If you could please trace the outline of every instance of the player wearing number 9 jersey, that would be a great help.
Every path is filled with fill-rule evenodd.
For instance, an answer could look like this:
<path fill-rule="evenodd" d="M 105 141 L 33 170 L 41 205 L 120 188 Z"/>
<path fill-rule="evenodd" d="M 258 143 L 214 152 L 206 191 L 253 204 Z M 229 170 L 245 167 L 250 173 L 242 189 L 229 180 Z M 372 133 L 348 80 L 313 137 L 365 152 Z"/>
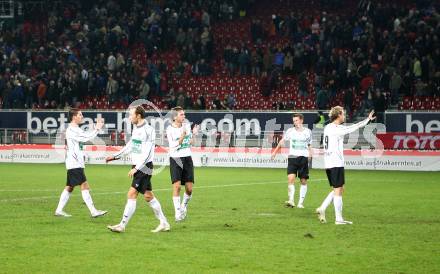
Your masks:
<path fill-rule="evenodd" d="M 334 188 L 328 195 L 319 208 L 317 208 L 315 212 L 319 214 L 319 218 L 322 223 L 326 223 L 325 215 L 325 211 L 329 204 L 333 201 L 335 210 L 335 215 L 336 219 L 335 224 L 352 224 L 352 222 L 344 220 L 342 216 L 342 209 L 343 205 L 342 201 L 343 187 L 345 183 L 343 146 L 344 136 L 351 133 L 368 124 L 371 120 L 375 119 L 373 110 L 369 115 L 368 118 L 360 122 L 350 126 L 340 125 L 345 122 L 345 112 L 343 108 L 339 106 L 336 106 L 331 109 L 329 114 L 331 123 L 324 128 L 324 136 L 323 140 L 324 146 L 324 162 L 327 176 L 330 186 Z"/>

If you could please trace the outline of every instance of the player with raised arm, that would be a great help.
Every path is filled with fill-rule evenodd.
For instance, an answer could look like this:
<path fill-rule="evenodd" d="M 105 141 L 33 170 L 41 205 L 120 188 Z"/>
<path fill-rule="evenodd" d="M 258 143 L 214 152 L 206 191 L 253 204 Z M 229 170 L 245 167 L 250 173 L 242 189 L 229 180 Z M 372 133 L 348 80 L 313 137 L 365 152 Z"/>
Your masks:
<path fill-rule="evenodd" d="M 139 193 L 143 194 L 144 198 L 149 204 L 160 223 L 152 232 L 170 231 L 170 226 L 163 212 L 160 204 L 153 194 L 152 189 L 151 179 L 153 171 L 153 161 L 155 145 L 155 129 L 146 123 L 145 117 L 146 113 L 142 106 L 138 106 L 129 108 L 129 118 L 133 126 L 132 135 L 130 141 L 118 152 L 112 156 L 106 157 L 106 163 L 118 159 L 125 154 L 130 153 L 132 160 L 132 169 L 128 172 L 128 176 L 133 178 L 131 186 L 128 191 L 127 196 L 127 201 L 122 218 L 119 224 L 111 226 L 106 226 L 113 232 L 124 232 L 127 224 L 134 213 L 136 209 L 136 200 Z"/>
<path fill-rule="evenodd" d="M 301 185 L 300 188 L 300 196 L 297 208 L 304 208 L 304 201 L 307 191 L 307 181 L 309 178 L 309 162 L 312 156 L 311 148 L 312 140 L 312 134 L 311 130 L 303 126 L 304 118 L 302 114 L 296 113 L 293 116 L 294 127 L 287 130 L 275 149 L 272 153 L 271 157 L 273 160 L 285 141 L 289 141 L 289 149 L 287 173 L 288 177 L 288 201 L 286 201 L 286 207 L 295 207 L 294 199 L 295 191 L 295 178 L 299 176 Z"/>
<path fill-rule="evenodd" d="M 170 163 L 170 169 L 171 181 L 173 185 L 173 202 L 175 210 L 175 220 L 178 222 L 184 220 L 187 214 L 187 206 L 192 197 L 192 193 L 194 181 L 194 169 L 191 154 L 191 145 L 193 142 L 193 136 L 197 134 L 198 128 L 197 124 L 191 132 L 190 124 L 184 123 L 185 119 L 185 113 L 182 107 L 174 107 L 171 111 L 172 124 L 168 126 L 166 132 L 169 145 Z M 180 194 L 181 186 L 185 186 L 185 190 L 182 203 L 180 201 Z"/>
<path fill-rule="evenodd" d="M 345 179 L 344 168 L 344 160 L 343 149 L 344 136 L 353 132 L 367 125 L 371 121 L 375 119 L 374 115 L 374 111 L 370 111 L 368 118 L 358 123 L 348 126 L 340 125 L 345 122 L 345 112 L 343 108 L 339 106 L 336 106 L 331 109 L 329 114 L 330 122 L 324 129 L 323 141 L 324 147 L 324 160 L 327 177 L 330 185 L 333 189 L 324 200 L 320 207 L 315 210 L 322 224 L 326 222 L 325 213 L 327 207 L 333 200 L 335 211 L 335 224 L 339 225 L 352 224 L 352 222 L 343 219 L 342 214 L 342 210 L 343 206 L 342 197 L 344 190 Z"/>
<path fill-rule="evenodd" d="M 93 131 L 84 132 L 79 126 L 83 121 L 83 116 L 80 110 L 73 108 L 69 112 L 69 118 L 70 122 L 65 132 L 66 150 L 66 156 L 65 163 L 67 171 L 67 179 L 66 186 L 60 197 L 58 205 L 55 211 L 55 216 L 66 217 L 71 217 L 71 215 L 64 212 L 64 208 L 66 205 L 74 188 L 79 185 L 81 189 L 82 197 L 91 214 L 91 216 L 95 218 L 105 215 L 108 211 L 97 210 L 94 205 L 92 198 L 89 191 L 90 188 L 84 172 L 85 164 L 85 157 L 82 148 L 84 143 L 93 139 L 98 135 L 98 131 L 105 125 L 103 119 L 98 119 Z"/>

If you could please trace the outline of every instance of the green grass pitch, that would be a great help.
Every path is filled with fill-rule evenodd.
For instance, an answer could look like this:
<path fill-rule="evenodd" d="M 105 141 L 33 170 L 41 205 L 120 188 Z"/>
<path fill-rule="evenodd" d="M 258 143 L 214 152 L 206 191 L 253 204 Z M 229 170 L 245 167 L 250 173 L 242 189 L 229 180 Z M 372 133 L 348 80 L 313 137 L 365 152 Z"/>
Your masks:
<path fill-rule="evenodd" d="M 196 181 L 193 198 L 189 206 L 188 218 L 184 223 L 175 224 L 168 168 L 153 178 L 153 186 L 172 227 L 171 232 L 155 234 L 149 233 L 158 223 L 148 205 L 139 196 L 136 212 L 123 234 L 115 234 L 108 231 L 106 225 L 119 223 L 126 200 L 126 193 L 130 184 L 127 166 L 88 165 L 86 171 L 96 208 L 110 211 L 107 216 L 95 219 L 90 218 L 86 207 L 82 201 L 79 189 L 75 190 L 65 210 L 74 216 L 70 218 L 53 217 L 53 213 L 65 182 L 65 165 L 35 164 L 0 164 L 0 273 L 386 273 L 440 273 L 440 174 L 432 172 L 396 172 L 346 171 L 346 190 L 344 198 L 344 217 L 354 222 L 353 226 L 335 226 L 333 204 L 327 210 L 327 224 L 320 224 L 313 211 L 330 190 L 323 170 L 312 170 L 305 209 L 290 209 L 282 207 L 287 196 L 286 169 L 217 168 L 196 168 Z M 295 201 L 298 200 L 299 188 L 297 184 Z"/>

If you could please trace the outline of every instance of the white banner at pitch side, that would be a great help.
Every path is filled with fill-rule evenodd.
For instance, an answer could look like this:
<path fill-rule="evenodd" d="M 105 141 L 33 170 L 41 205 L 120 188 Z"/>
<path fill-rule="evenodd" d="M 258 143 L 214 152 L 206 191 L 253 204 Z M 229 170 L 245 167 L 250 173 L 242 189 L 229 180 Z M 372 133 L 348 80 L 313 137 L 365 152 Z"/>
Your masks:
<path fill-rule="evenodd" d="M 376 151 L 373 156 L 370 151 L 350 150 L 345 150 L 345 168 L 350 169 L 367 170 L 440 171 L 440 151 L 383 151 L 379 155 Z M 195 166 L 200 167 L 246 167 L 269 168 L 286 168 L 287 164 L 287 156 L 284 154 L 278 154 L 274 160 L 271 160 L 271 149 L 226 148 L 193 148 L 193 161 Z M 64 148 L 57 148 L 51 145 L 0 145 L 0 163 L 64 163 L 65 152 Z M 121 147 L 85 146 L 86 163 L 93 164 L 105 164 L 105 157 L 111 155 L 117 151 Z M 165 149 L 157 147 L 154 159 L 154 164 L 160 166 L 169 164 L 169 158 Z M 312 162 L 312 167 L 319 169 L 324 168 L 323 156 L 317 150 Z M 110 164 L 131 165 L 131 160 L 128 156 Z"/>

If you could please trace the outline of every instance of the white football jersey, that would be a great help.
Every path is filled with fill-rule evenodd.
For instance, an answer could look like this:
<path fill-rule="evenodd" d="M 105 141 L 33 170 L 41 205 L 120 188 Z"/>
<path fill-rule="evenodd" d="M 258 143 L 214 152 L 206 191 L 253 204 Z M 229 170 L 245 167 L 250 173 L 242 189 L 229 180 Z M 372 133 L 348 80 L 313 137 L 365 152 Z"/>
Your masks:
<path fill-rule="evenodd" d="M 117 153 L 113 155 L 117 160 L 123 155 L 129 153 L 131 154 L 132 164 L 136 166 L 134 167 L 138 170 L 142 169 L 146 164 L 153 161 L 154 156 L 155 144 L 155 140 L 156 136 L 154 128 L 147 124 L 146 120 L 142 125 L 133 125 L 133 129 L 132 131 L 131 138 L 121 150 Z"/>
<path fill-rule="evenodd" d="M 191 156 L 191 141 L 192 135 L 190 125 L 185 123 L 181 127 L 177 128 L 172 125 L 168 126 L 166 132 L 169 145 L 169 151 L 170 157 L 186 157 Z M 178 141 L 184 130 L 186 134 L 181 144 L 180 145 Z"/>
<path fill-rule="evenodd" d="M 309 157 L 309 148 L 308 148 L 312 143 L 312 133 L 310 129 L 304 127 L 302 130 L 298 130 L 294 127 L 289 129 L 285 132 L 285 133 L 283 137 L 284 140 L 289 141 L 289 155 L 292 156 L 300 156 Z"/>
<path fill-rule="evenodd" d="M 324 158 L 325 168 L 327 169 L 335 167 L 344 167 L 344 162 L 343 147 L 344 135 L 351 133 L 368 124 L 369 120 L 370 119 L 366 119 L 360 122 L 349 126 L 339 125 L 332 123 L 328 124 L 324 129 L 323 141 L 324 149 Z"/>
<path fill-rule="evenodd" d="M 66 141 L 66 157 L 65 161 L 66 169 L 85 168 L 85 157 L 83 151 L 83 144 L 82 144 L 95 138 L 98 134 L 98 130 L 95 130 L 87 132 L 83 131 L 79 126 L 72 126 L 70 123 L 66 131 L 65 135 Z"/>

